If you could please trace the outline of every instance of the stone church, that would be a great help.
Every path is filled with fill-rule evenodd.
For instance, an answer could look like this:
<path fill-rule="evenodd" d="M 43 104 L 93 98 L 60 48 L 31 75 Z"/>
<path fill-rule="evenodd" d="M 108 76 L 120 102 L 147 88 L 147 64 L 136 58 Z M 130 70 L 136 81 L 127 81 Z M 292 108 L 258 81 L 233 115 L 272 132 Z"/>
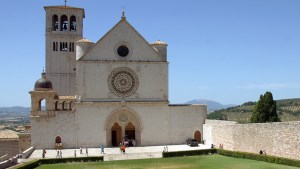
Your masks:
<path fill-rule="evenodd" d="M 196 138 L 199 142 L 203 142 L 203 125 L 206 118 L 207 110 L 206 105 L 169 104 L 168 75 L 167 43 L 159 41 L 149 44 L 127 20 L 123 11 L 120 20 L 101 39 L 94 43 L 83 37 L 83 20 L 85 16 L 84 9 L 67 6 L 44 6 L 46 13 L 46 72 L 42 73 L 41 79 L 37 80 L 34 86 L 34 90 L 29 92 L 31 96 L 31 113 L 30 117 L 32 127 L 31 136 L 32 146 L 38 149 L 45 148 L 53 148 L 98 147 L 102 144 L 106 146 L 118 146 L 123 139 L 135 139 L 137 146 L 161 145 L 170 144 L 184 144 L 187 138 Z M 41 104 L 45 102 L 45 107 Z"/>

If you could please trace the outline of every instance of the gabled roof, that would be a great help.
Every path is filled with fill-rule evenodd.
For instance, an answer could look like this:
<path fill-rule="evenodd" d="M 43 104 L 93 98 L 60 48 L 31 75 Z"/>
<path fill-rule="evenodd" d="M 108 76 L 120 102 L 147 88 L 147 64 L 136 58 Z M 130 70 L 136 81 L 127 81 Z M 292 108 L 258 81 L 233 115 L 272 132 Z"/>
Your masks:
<path fill-rule="evenodd" d="M 120 42 L 127 42 L 131 47 L 134 55 L 130 56 L 130 60 L 149 61 L 165 61 L 160 55 L 141 35 L 126 19 L 123 15 L 121 20 L 113 27 L 99 40 L 80 58 L 79 61 L 90 60 L 115 60 L 119 59 L 115 57 L 115 50 L 116 45 Z M 145 50 L 142 53 L 141 50 Z M 144 49 L 139 49 L 142 47 Z M 106 50 L 106 52 L 103 51 Z"/>

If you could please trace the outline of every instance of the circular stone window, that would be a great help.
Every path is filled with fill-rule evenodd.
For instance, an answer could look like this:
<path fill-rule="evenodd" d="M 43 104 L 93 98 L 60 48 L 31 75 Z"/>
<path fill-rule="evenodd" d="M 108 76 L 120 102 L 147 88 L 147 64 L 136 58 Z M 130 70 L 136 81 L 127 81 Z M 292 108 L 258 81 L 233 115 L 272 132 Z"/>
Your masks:
<path fill-rule="evenodd" d="M 122 57 L 126 57 L 129 53 L 129 50 L 127 46 L 123 45 L 121 46 L 119 46 L 117 50 L 118 55 Z"/>
<path fill-rule="evenodd" d="M 139 83 L 138 78 L 135 72 L 132 70 L 126 67 L 118 67 L 120 68 L 115 68 L 110 74 L 108 78 L 108 85 L 111 92 L 118 96 L 125 97 L 131 96 L 131 95 L 135 93 L 138 87 Z"/>

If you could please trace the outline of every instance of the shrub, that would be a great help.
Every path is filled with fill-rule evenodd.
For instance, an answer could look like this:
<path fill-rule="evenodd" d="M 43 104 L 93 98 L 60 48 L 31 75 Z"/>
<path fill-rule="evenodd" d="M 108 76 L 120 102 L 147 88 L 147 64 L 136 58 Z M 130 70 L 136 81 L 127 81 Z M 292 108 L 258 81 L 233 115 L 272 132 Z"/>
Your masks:
<path fill-rule="evenodd" d="M 60 158 L 46 159 L 42 159 L 36 160 L 20 165 L 14 167 L 13 169 L 30 169 L 38 167 L 39 165 L 46 164 L 66 163 L 75 162 L 92 162 L 103 161 L 103 156 L 99 156 L 101 157 L 89 157 L 71 158 Z"/>
<path fill-rule="evenodd" d="M 286 165 L 300 167 L 300 161 L 298 160 L 291 159 L 280 157 L 265 155 L 256 154 L 252 153 L 244 152 L 232 151 L 220 149 L 217 149 L 217 153 L 221 155 L 238 158 L 242 158 L 255 160 L 268 162 L 273 163 Z"/>
<path fill-rule="evenodd" d="M 196 150 L 188 151 L 184 151 L 168 152 L 163 152 L 162 156 L 165 158 L 172 157 L 190 156 L 200 155 L 204 155 L 213 154 L 217 153 L 217 150 L 215 149 L 204 149 L 200 150 Z"/>

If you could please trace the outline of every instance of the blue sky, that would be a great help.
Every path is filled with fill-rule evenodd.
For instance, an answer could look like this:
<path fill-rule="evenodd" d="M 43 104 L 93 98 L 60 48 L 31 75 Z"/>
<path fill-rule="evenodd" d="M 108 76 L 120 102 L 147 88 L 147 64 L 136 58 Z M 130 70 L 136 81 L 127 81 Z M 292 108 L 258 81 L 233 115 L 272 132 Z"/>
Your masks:
<path fill-rule="evenodd" d="M 124 7 L 127 19 L 147 41 L 151 43 L 159 39 L 168 43 L 169 79 L 169 100 L 173 103 L 182 103 L 195 99 L 208 99 L 217 101 L 223 104 L 241 104 L 247 101 L 256 101 L 260 94 L 271 91 L 275 99 L 300 98 L 300 71 L 299 67 L 300 59 L 300 0 L 192 0 L 188 1 L 160 0 L 143 1 L 137 0 L 113 0 L 109 1 L 93 0 L 69 0 L 67 5 L 84 8 L 86 16 L 84 23 L 84 37 L 95 42 L 120 20 L 121 12 Z M 0 70 L 2 74 L 0 86 L 2 96 L 0 106 L 30 106 L 30 96 L 28 92 L 32 90 L 36 80 L 40 78 L 40 74 L 45 64 L 45 12 L 43 6 L 64 5 L 64 0 L 15 0 L 13 1 L 0 1 L 0 16 L 2 16 L 0 36 L 1 62 Z"/>

